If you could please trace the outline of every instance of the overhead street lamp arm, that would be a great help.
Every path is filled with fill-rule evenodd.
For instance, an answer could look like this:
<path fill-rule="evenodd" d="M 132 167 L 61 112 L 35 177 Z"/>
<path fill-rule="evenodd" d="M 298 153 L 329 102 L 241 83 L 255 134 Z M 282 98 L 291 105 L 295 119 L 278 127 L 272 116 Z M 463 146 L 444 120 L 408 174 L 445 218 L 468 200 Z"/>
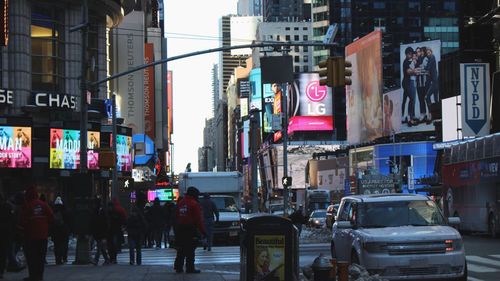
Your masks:
<path fill-rule="evenodd" d="M 232 46 L 222 47 L 193 52 L 159 60 L 148 63 L 128 70 L 123 72 L 112 75 L 104 79 L 90 83 L 88 84 L 92 87 L 95 87 L 99 85 L 128 74 L 156 65 L 161 64 L 172 61 L 189 57 L 201 55 L 209 53 L 218 52 L 236 49 L 253 48 L 270 47 L 293 46 L 317 46 L 332 47 L 338 45 L 335 43 L 331 44 L 325 43 L 318 41 L 313 42 L 266 42 Z"/>

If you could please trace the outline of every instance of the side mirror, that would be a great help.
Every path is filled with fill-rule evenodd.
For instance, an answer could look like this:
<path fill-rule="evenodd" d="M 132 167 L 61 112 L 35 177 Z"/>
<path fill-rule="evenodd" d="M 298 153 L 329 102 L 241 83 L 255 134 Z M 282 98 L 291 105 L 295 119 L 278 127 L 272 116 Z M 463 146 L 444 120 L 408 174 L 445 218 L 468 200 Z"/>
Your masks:
<path fill-rule="evenodd" d="M 348 229 L 352 228 L 351 222 L 349 221 L 337 221 L 336 224 L 337 224 L 337 228 L 342 229 Z"/>
<path fill-rule="evenodd" d="M 459 217 L 448 217 L 448 221 L 449 225 L 455 226 L 460 225 L 461 222 Z"/>

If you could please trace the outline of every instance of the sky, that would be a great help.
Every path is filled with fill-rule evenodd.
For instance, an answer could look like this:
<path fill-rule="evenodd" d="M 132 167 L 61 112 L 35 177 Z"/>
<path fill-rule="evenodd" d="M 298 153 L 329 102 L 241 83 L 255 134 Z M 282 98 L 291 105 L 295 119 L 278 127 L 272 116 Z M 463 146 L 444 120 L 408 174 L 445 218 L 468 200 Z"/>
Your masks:
<path fill-rule="evenodd" d="M 173 169 L 176 174 L 185 170 L 187 164 L 191 163 L 191 171 L 198 171 L 198 148 L 203 146 L 203 129 L 205 125 L 205 120 L 213 116 L 212 109 L 212 66 L 219 62 L 219 53 L 212 53 L 169 62 L 168 67 L 173 73 L 173 133 L 172 138 L 173 144 Z M 165 6 L 165 30 L 167 39 L 168 57 L 219 47 L 219 20 L 223 15 L 236 14 L 237 10 L 237 0 L 197 1 L 175 0 L 164 0 Z"/>

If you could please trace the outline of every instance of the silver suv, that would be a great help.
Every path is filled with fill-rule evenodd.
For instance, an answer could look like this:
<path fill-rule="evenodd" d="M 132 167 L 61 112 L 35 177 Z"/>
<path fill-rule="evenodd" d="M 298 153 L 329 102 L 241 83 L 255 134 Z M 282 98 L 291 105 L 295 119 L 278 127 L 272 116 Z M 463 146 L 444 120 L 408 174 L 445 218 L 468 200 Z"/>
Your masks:
<path fill-rule="evenodd" d="M 333 257 L 340 261 L 349 261 L 363 266 L 372 274 L 378 274 L 387 279 L 393 280 L 416 279 L 420 280 L 437 279 L 446 279 L 467 280 L 467 269 L 462 239 L 458 231 L 447 224 L 460 224 L 459 218 L 450 218 L 446 220 L 437 206 L 429 197 L 421 195 L 399 194 L 358 195 L 343 197 L 332 230 L 331 252 Z"/>

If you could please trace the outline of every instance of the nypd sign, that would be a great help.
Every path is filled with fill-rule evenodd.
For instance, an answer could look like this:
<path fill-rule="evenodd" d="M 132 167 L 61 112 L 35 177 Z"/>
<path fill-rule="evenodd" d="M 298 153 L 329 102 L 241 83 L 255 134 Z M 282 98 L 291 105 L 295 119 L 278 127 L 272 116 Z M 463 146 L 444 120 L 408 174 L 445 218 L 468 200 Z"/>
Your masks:
<path fill-rule="evenodd" d="M 489 134 L 489 120 L 490 86 L 490 79 L 489 64 L 485 63 L 465 63 L 460 65 L 460 79 L 461 87 L 462 109 L 462 132 L 463 136 L 483 136 Z"/>

